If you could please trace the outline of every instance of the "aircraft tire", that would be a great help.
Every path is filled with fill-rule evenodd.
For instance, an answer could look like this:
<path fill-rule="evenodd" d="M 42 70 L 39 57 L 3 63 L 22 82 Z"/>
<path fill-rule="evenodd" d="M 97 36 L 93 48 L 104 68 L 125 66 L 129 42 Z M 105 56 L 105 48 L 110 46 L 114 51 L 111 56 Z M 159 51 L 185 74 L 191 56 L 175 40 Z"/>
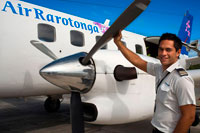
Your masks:
<path fill-rule="evenodd" d="M 59 99 L 54 99 L 50 97 L 48 97 L 45 101 L 44 106 L 45 110 L 50 113 L 55 112 L 57 112 L 58 111 L 60 107 L 60 103 L 61 103 Z"/>

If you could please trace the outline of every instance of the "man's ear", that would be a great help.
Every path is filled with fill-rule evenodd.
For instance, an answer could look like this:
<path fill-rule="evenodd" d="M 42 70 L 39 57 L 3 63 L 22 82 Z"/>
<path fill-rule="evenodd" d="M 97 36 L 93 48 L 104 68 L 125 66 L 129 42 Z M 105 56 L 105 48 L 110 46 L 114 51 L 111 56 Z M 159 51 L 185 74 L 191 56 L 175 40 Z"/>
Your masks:
<path fill-rule="evenodd" d="M 181 54 L 181 50 L 180 48 L 177 52 L 177 56 L 179 56 Z"/>

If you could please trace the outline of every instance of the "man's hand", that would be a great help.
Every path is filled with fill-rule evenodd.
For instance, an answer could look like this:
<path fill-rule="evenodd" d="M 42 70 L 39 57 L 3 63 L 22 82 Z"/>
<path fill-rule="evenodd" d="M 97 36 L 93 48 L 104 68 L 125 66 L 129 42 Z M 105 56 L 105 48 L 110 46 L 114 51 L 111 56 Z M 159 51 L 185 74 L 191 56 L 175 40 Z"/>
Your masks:
<path fill-rule="evenodd" d="M 118 48 L 127 60 L 134 65 L 144 71 L 147 72 L 147 62 L 141 58 L 136 54 L 130 50 L 122 43 L 121 38 L 122 40 L 122 36 L 121 29 L 118 34 L 115 36 L 114 37 L 114 42 L 117 46 Z"/>
<path fill-rule="evenodd" d="M 118 34 L 114 37 L 114 41 L 118 46 L 119 42 L 121 42 L 122 35 L 121 30 L 120 30 Z"/>

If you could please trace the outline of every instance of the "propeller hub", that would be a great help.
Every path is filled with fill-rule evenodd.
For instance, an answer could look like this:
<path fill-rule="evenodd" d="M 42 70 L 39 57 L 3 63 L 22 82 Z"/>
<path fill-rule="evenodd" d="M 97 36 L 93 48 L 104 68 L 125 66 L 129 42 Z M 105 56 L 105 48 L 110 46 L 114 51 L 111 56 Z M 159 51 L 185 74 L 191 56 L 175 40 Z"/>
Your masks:
<path fill-rule="evenodd" d="M 45 66 L 40 70 L 40 75 L 45 79 L 51 83 L 57 86 L 67 90 L 72 91 L 84 93 L 88 92 L 92 87 L 95 80 L 95 70 L 94 63 L 91 59 L 90 64 L 86 65 L 82 65 L 80 60 L 86 56 L 86 53 L 82 53 L 84 52 L 76 54 L 66 57 L 56 60 Z"/>

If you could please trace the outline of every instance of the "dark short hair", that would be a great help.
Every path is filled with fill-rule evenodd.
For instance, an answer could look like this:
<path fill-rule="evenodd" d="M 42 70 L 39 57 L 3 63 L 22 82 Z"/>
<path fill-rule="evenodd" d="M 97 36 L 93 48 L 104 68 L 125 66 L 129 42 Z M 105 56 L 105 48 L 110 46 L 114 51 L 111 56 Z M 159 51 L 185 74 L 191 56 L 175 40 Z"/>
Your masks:
<path fill-rule="evenodd" d="M 169 33 L 165 33 L 161 35 L 163 36 L 160 37 L 159 44 L 160 46 L 160 42 L 163 40 L 170 40 L 174 41 L 174 46 L 176 50 L 177 51 L 182 48 L 182 43 L 179 37 L 178 38 L 175 34 Z"/>

